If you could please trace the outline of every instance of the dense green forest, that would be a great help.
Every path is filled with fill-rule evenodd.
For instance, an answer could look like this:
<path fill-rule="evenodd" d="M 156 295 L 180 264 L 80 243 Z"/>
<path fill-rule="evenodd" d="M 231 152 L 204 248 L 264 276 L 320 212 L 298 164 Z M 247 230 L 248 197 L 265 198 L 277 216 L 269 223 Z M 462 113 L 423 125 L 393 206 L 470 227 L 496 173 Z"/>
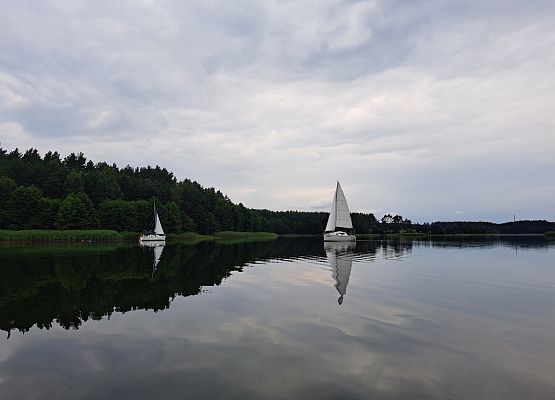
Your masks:
<path fill-rule="evenodd" d="M 154 200 L 165 230 L 170 233 L 191 232 L 210 234 L 220 231 L 263 231 L 279 233 L 321 233 L 325 227 L 327 213 L 287 211 L 283 212 L 250 209 L 240 204 L 234 204 L 227 196 L 213 188 L 204 188 L 199 183 L 186 179 L 178 182 L 172 172 L 158 166 L 135 168 L 128 166 L 122 168 L 102 162 L 95 163 L 87 159 L 82 153 L 69 155 L 63 159 L 58 152 L 48 152 L 42 157 L 35 148 L 22 153 L 17 149 L 9 153 L 0 147 L 0 229 L 107 229 L 138 232 L 152 227 L 152 209 Z M 355 214 L 353 218 L 355 227 L 359 232 L 368 232 L 377 221 L 372 214 Z"/>
<path fill-rule="evenodd" d="M 168 233 L 194 232 L 209 234 L 220 231 L 240 231 L 320 234 L 324 229 L 328 214 L 324 212 L 277 211 L 250 209 L 240 204 L 235 204 L 224 194 L 213 188 L 205 188 L 198 183 L 187 179 L 179 182 L 172 172 L 160 167 L 127 167 L 122 168 L 102 162 L 95 163 L 80 153 L 72 153 L 64 158 L 57 152 L 48 152 L 42 157 L 37 150 L 32 148 L 22 153 L 17 149 L 10 152 L 0 147 L 0 229 L 107 229 L 136 232 L 151 228 L 153 202 L 155 202 L 165 229 Z M 352 213 L 353 225 L 357 233 L 384 233 L 417 232 L 437 234 L 454 233 L 541 233 L 555 229 L 555 223 L 543 221 L 519 221 L 515 223 L 497 224 L 486 222 L 437 222 L 430 224 L 415 224 L 399 215 L 386 214 L 379 220 L 372 214 Z"/>

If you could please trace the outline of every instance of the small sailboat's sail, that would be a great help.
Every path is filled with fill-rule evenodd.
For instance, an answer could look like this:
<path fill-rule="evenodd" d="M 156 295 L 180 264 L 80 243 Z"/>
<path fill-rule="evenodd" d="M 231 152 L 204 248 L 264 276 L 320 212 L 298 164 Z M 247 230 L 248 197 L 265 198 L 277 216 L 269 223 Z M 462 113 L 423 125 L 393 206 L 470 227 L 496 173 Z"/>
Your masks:
<path fill-rule="evenodd" d="M 164 231 L 161 224 L 160 219 L 156 210 L 156 208 L 154 208 L 154 217 L 155 225 L 154 232 L 158 235 L 164 235 Z"/>
<path fill-rule="evenodd" d="M 352 221 L 346 199 L 339 182 L 337 182 L 336 192 L 335 193 L 330 213 L 326 227 L 324 232 L 332 232 L 339 229 L 353 229 Z"/>

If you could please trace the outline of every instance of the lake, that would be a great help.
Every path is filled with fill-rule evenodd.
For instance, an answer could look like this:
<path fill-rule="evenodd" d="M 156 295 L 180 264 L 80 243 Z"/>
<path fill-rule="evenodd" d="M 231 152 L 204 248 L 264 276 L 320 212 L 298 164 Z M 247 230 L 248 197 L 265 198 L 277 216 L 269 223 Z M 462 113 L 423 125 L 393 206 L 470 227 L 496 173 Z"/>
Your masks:
<path fill-rule="evenodd" d="M 256 399 L 555 399 L 555 242 L 539 237 L 509 237 L 503 238 L 397 241 L 360 241 L 353 247 L 346 245 L 325 246 L 320 238 L 280 238 L 272 241 L 176 243 L 158 249 L 128 245 L 0 246 L 0 334 L 0 398 L 5 399 Z"/>

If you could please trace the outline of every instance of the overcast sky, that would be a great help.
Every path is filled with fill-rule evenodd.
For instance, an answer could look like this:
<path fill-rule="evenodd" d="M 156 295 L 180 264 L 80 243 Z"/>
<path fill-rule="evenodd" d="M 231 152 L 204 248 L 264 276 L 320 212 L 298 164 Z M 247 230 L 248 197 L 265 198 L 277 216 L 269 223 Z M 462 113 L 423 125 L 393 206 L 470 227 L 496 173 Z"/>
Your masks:
<path fill-rule="evenodd" d="M 415 221 L 450 220 L 481 220 L 506 221 L 514 218 L 555 220 L 555 1 L 342 1 L 326 0 L 304 1 L 20 1 L 0 0 L 0 145 L 6 149 L 36 147 L 39 151 L 84 152 L 89 159 L 132 166 L 161 165 L 174 172 L 178 179 L 189 178 L 218 189 L 251 208 L 329 210 L 337 178 L 341 183 L 352 211 L 370 211 L 381 217 L 385 212 L 398 213 Z"/>

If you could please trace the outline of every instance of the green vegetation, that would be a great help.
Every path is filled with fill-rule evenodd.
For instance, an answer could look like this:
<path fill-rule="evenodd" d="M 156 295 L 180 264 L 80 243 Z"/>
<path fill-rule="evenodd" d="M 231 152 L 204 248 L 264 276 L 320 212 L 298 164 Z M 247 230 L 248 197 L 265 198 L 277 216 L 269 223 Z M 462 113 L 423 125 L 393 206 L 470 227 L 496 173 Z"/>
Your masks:
<path fill-rule="evenodd" d="M 277 211 L 250 209 L 240 204 L 234 204 L 227 196 L 213 188 L 204 188 L 199 183 L 186 179 L 179 182 L 172 173 L 161 167 L 119 167 L 104 162 L 94 163 L 86 158 L 82 153 L 73 153 L 62 159 L 59 153 L 51 151 L 42 156 L 33 148 L 21 153 L 18 149 L 8 152 L 0 147 L 0 230 L 106 230 L 122 232 L 140 232 L 146 229 L 152 229 L 152 211 L 154 201 L 167 234 L 180 234 L 182 239 L 188 239 L 190 234 L 181 235 L 181 232 L 196 232 L 202 235 L 213 235 L 217 232 L 274 232 L 278 234 L 322 234 L 328 217 L 328 212 Z M 528 233 L 542 234 L 547 231 L 555 231 L 555 223 L 544 221 L 522 221 L 500 224 L 485 222 L 440 222 L 415 224 L 399 215 L 386 214 L 379 220 L 371 213 L 352 213 L 353 227 L 357 234 L 385 235 L 390 234 L 412 235 L 417 234 L 505 234 Z"/>
<path fill-rule="evenodd" d="M 93 242 L 97 243 L 110 242 L 137 241 L 140 235 L 138 232 L 118 232 L 114 230 L 21 230 L 17 231 L 11 230 L 0 230 L 0 243 L 8 243 L 13 242 L 17 243 L 30 242 L 50 243 L 59 242 Z M 227 231 L 225 232 L 217 232 L 213 235 L 204 235 L 192 232 L 188 232 L 176 234 L 171 233 L 167 235 L 167 242 L 178 241 L 190 241 L 235 239 L 262 240 L 274 239 L 280 236 L 274 233 L 262 232 L 235 232 Z"/>
<path fill-rule="evenodd" d="M 112 230 L 24 230 L 18 231 L 4 230 L 0 230 L 0 242 L 90 242 L 107 242 L 131 240 L 136 240 L 139 233 L 125 232 L 119 232 Z"/>
<path fill-rule="evenodd" d="M 549 232 L 545 232 L 544 235 L 549 238 L 555 238 L 555 231 L 547 231 Z"/>
<path fill-rule="evenodd" d="M 362 234 L 356 233 L 355 235 L 360 241 L 360 239 L 367 240 L 378 239 L 382 237 L 383 236 L 382 234 L 372 233 L 368 233 Z"/>
<path fill-rule="evenodd" d="M 280 236 L 274 233 L 266 232 L 245 232 L 225 231 L 220 232 L 216 232 L 214 236 L 217 238 L 232 239 L 274 239 Z"/>
<path fill-rule="evenodd" d="M 9 153 L 0 147 L 0 229 L 13 230 L 45 229 L 78 230 L 96 229 L 137 232 L 152 228 L 152 210 L 154 201 L 166 233 L 197 232 L 203 235 L 213 235 L 217 232 L 248 232 L 303 233 L 321 234 L 327 219 L 327 213 L 321 212 L 274 211 L 250 209 L 240 204 L 234 204 L 227 196 L 213 188 L 204 188 L 199 183 L 186 179 L 178 182 L 172 173 L 161 167 L 130 167 L 119 168 L 114 164 L 110 165 L 104 162 L 94 163 L 86 158 L 82 153 L 70 155 L 62 159 L 58 152 L 48 152 L 42 157 L 35 148 L 22 153 L 17 149 Z M 365 233 L 376 220 L 372 214 L 355 214 L 353 220 L 356 230 Z"/>
<path fill-rule="evenodd" d="M 183 233 L 178 233 L 180 234 L 173 233 L 167 234 L 167 241 L 171 242 L 174 241 L 194 241 L 209 240 L 213 240 L 215 236 L 209 235 L 204 235 L 193 232 L 185 232 Z"/>

